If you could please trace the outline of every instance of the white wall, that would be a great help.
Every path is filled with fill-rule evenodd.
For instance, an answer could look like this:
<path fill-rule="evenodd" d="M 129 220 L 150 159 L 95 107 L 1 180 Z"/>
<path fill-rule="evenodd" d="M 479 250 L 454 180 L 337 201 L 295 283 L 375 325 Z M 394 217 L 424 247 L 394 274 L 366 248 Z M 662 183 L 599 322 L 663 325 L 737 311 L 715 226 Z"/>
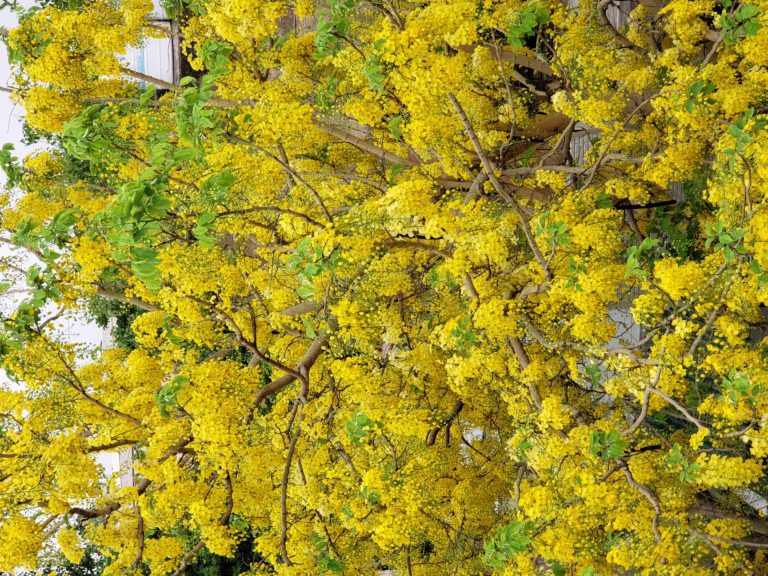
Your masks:
<path fill-rule="evenodd" d="M 174 83 L 174 72 L 176 57 L 172 40 L 170 36 L 162 38 L 148 38 L 138 47 L 128 47 L 123 59 L 127 67 L 137 72 L 163 80 L 170 83 Z M 168 24 L 164 22 L 157 22 L 156 25 L 165 27 L 170 29 Z"/>

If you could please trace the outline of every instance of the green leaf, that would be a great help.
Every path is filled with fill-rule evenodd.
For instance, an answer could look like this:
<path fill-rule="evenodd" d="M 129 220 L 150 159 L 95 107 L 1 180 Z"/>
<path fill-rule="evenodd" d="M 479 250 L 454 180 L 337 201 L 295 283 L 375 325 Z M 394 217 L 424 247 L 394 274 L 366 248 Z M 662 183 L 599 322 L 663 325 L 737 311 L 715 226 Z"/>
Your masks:
<path fill-rule="evenodd" d="M 192 229 L 192 233 L 198 241 L 199 245 L 210 248 L 216 245 L 216 238 L 209 234 L 209 228 L 202 226 L 197 226 Z"/>
<path fill-rule="evenodd" d="M 623 456 L 628 445 L 627 441 L 621 438 L 620 434 L 616 431 L 605 432 L 597 430 L 593 430 L 590 435 L 590 451 L 593 456 L 606 460 L 620 458 Z"/>
<path fill-rule="evenodd" d="M 321 574 L 329 572 L 336 574 L 340 574 L 344 572 L 346 568 L 341 562 L 331 557 L 328 553 L 324 551 L 319 556 L 317 560 L 317 565 Z"/>
<path fill-rule="evenodd" d="M 654 239 L 646 237 L 639 246 L 640 250 L 643 251 L 649 250 L 654 247 L 658 245 L 659 241 L 658 239 Z"/>
<path fill-rule="evenodd" d="M 737 19 L 742 22 L 758 16 L 760 11 L 758 7 L 754 5 L 742 4 L 736 12 L 735 14 Z"/>
<path fill-rule="evenodd" d="M 384 68 L 381 59 L 377 56 L 372 56 L 367 59 L 363 68 L 363 73 L 367 80 L 371 88 L 381 94 L 385 93 L 384 85 L 386 78 L 385 79 Z"/>
<path fill-rule="evenodd" d="M 305 333 L 309 339 L 313 339 L 316 337 L 316 333 L 314 329 L 310 320 L 305 316 L 301 316 L 302 322 L 305 328 Z"/>
<path fill-rule="evenodd" d="M 168 383 L 163 386 L 156 394 L 156 402 L 160 409 L 161 415 L 168 418 L 169 414 L 168 409 L 178 405 L 177 399 L 178 395 L 183 388 L 189 381 L 188 377 L 181 375 L 177 375 Z"/>
<path fill-rule="evenodd" d="M 312 237 L 305 237 L 300 240 L 297 244 L 296 249 L 296 253 L 303 257 L 307 255 L 312 242 Z"/>
<path fill-rule="evenodd" d="M 131 255 L 135 260 L 140 261 L 152 261 L 156 263 L 159 262 L 157 259 L 158 251 L 150 247 L 136 247 L 131 249 Z"/>
<path fill-rule="evenodd" d="M 666 457 L 666 462 L 671 465 L 677 465 L 682 463 L 683 457 L 680 451 L 680 445 L 677 443 L 675 443 L 672 449 L 670 454 Z"/>
<path fill-rule="evenodd" d="M 372 431 L 375 423 L 363 413 L 359 410 L 357 410 L 345 425 L 345 432 L 350 440 L 355 446 L 359 446 L 362 439 Z"/>
<path fill-rule="evenodd" d="M 301 297 L 305 299 L 310 299 L 314 297 L 314 288 L 310 286 L 302 285 L 297 288 L 297 294 Z"/>
<path fill-rule="evenodd" d="M 520 48 L 524 46 L 526 38 L 533 36 L 536 28 L 540 25 L 547 24 L 550 20 L 550 14 L 548 9 L 535 2 L 530 2 L 513 18 L 507 31 L 507 43 L 514 47 Z"/>
<path fill-rule="evenodd" d="M 625 440 L 616 440 L 609 444 L 603 451 L 601 455 L 603 459 L 621 458 L 624 454 L 628 444 Z"/>
<path fill-rule="evenodd" d="M 180 162 L 196 160 L 199 157 L 200 153 L 198 149 L 194 147 L 179 147 L 174 150 L 172 154 L 172 158 L 176 161 Z"/>
<path fill-rule="evenodd" d="M 396 177 L 401 173 L 404 168 L 404 165 L 400 163 L 395 163 L 389 170 L 387 176 L 387 180 L 389 184 L 394 184 Z"/>
<path fill-rule="evenodd" d="M 392 117 L 387 123 L 387 127 L 389 131 L 393 136 L 398 141 L 402 139 L 402 133 L 401 124 L 404 118 L 399 114 Z"/>
<path fill-rule="evenodd" d="M 213 222 L 216 218 L 216 214 L 212 212 L 208 211 L 203 211 L 198 218 L 198 226 L 205 226 Z"/>
<path fill-rule="evenodd" d="M 374 491 L 370 491 L 366 485 L 361 488 L 360 494 L 369 504 L 373 505 L 380 501 L 381 497 L 379 493 Z"/>
<path fill-rule="evenodd" d="M 613 207 L 611 196 L 605 193 L 606 192 L 601 192 L 596 202 L 596 208 L 601 209 L 609 209 Z"/>
<path fill-rule="evenodd" d="M 70 228 L 77 222 L 77 209 L 66 209 L 61 211 L 54 216 L 51 222 L 50 227 L 54 232 L 60 235 L 68 233 Z"/>
<path fill-rule="evenodd" d="M 484 563 L 492 567 L 498 571 L 502 571 L 513 557 L 528 550 L 532 541 L 530 535 L 534 527 L 532 523 L 528 521 L 524 522 L 514 521 L 499 528 L 489 541 L 484 543 L 484 548 L 485 554 L 483 558 Z"/>

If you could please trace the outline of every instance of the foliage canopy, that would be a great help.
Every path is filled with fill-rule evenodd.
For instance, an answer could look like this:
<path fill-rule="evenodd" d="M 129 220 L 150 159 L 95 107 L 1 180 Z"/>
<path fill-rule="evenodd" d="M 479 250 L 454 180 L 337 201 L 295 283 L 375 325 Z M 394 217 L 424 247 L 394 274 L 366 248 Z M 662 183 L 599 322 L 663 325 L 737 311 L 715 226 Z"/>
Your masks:
<path fill-rule="evenodd" d="M 3 318 L 0 358 L 12 382 L 0 388 L 0 570 L 36 569 L 53 539 L 72 564 L 96 549 L 110 574 L 175 575 L 229 556 L 231 573 L 372 574 L 388 569 L 401 574 L 705 575 L 767 573 L 764 458 L 768 455 L 768 358 L 764 333 L 768 292 L 768 0 L 642 0 L 621 20 L 610 0 L 562 1 L 200 0 L 177 2 L 182 47 L 196 73 L 174 86 L 125 68 L 119 59 L 126 47 L 163 33 L 147 19 L 147 0 L 52 2 L 27 11 L 6 39 L 32 134 L 46 134 L 51 147 L 19 161 L 5 146 L 0 162 L 15 190 L 2 197 L 3 290 L 22 294 L 18 306 Z M 59 335 L 60 317 L 78 310 L 120 319 L 119 346 L 95 356 Z M 95 454 L 130 448 L 137 482 L 123 488 L 96 463 Z"/>

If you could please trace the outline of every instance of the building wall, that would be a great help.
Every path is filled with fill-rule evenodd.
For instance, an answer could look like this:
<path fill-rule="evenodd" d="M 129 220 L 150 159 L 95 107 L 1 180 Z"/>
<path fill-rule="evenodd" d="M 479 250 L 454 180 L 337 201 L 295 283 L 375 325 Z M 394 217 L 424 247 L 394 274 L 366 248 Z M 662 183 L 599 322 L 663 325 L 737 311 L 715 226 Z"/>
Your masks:
<path fill-rule="evenodd" d="M 179 53 L 177 42 L 172 37 L 171 22 L 158 21 L 154 24 L 168 29 L 168 36 L 161 38 L 147 38 L 140 46 L 127 48 L 123 59 L 127 67 L 137 72 L 174 84 L 178 83 Z"/>

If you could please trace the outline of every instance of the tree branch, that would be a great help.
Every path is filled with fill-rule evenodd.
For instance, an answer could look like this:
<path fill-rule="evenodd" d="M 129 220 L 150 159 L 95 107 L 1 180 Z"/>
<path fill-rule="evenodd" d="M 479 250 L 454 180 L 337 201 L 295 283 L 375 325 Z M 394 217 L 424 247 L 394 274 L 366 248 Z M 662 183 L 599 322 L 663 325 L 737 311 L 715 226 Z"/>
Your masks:
<path fill-rule="evenodd" d="M 464 406 L 463 400 L 458 400 L 449 414 L 442 424 L 439 426 L 430 430 L 427 435 L 426 442 L 427 447 L 435 444 L 439 432 L 442 428 L 446 428 L 446 439 L 448 436 L 448 431 L 453 422 L 462 410 Z"/>
<path fill-rule="evenodd" d="M 291 438 L 289 445 L 281 481 L 281 493 L 280 497 L 281 515 L 281 528 L 280 543 L 281 557 L 284 563 L 288 566 L 292 566 L 293 564 L 288 555 L 287 548 L 287 535 L 288 531 L 287 516 L 288 518 L 287 503 L 288 483 L 292 461 L 296 446 L 300 433 L 300 428 L 303 417 L 303 403 L 297 400 L 294 405 L 294 409 L 297 419 L 295 431 Z"/>
<path fill-rule="evenodd" d="M 495 174 L 495 167 L 488 158 L 480 144 L 468 118 L 460 104 L 453 94 L 448 93 L 448 97 L 456 111 L 473 146 L 494 188 L 500 196 L 512 206 L 518 217 L 529 245 L 547 280 L 552 280 L 552 275 L 547 266 L 546 261 L 537 244 L 524 211 L 515 198 L 508 193 Z"/>
<path fill-rule="evenodd" d="M 138 298 L 126 296 L 125 294 L 110 290 L 108 290 L 100 286 L 97 287 L 96 295 L 101 297 L 126 303 L 131 304 L 147 311 L 155 311 L 159 309 L 157 306 L 146 302 Z"/>

